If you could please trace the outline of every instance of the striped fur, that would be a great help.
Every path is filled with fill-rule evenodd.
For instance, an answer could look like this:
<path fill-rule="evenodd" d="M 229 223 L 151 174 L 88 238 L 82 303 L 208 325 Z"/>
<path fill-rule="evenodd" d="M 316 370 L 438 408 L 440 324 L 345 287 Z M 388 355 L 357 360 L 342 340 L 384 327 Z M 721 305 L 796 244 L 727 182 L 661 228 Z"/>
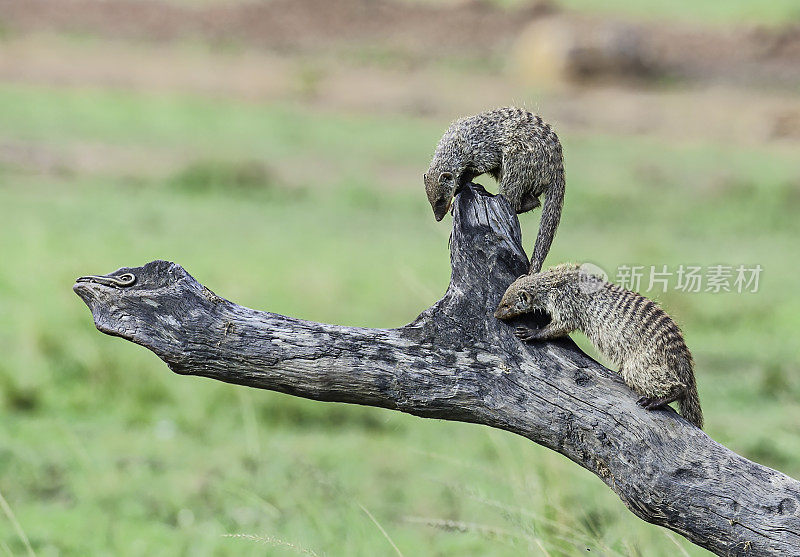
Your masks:
<path fill-rule="evenodd" d="M 541 117 L 521 108 L 507 107 L 488 111 L 455 121 L 446 131 L 437 146 L 428 171 L 424 177 L 427 196 L 437 220 L 441 220 L 447 212 L 458 187 L 487 172 L 499 181 L 499 193 L 506 197 L 517 213 L 527 212 L 541 205 L 539 198 L 543 193 L 546 197 L 539 229 L 531 260 L 531 273 L 539 271 L 549 250 L 559 224 L 563 204 L 565 185 L 562 148 L 556 133 Z"/>
<path fill-rule="evenodd" d="M 566 335 L 575 330 L 583 332 L 602 355 L 619 367 L 619 372 L 627 384 L 643 397 L 639 403 L 650 409 L 661 407 L 675 400 L 679 401 L 681 414 L 698 427 L 703 427 L 703 418 L 695 381 L 692 356 L 676 323 L 652 300 L 585 272 L 577 264 L 563 264 L 534 275 L 521 276 L 506 291 L 494 316 L 505 319 L 529 312 L 544 311 L 551 317 L 551 323 L 540 329 L 519 328 L 518 337 L 528 340 L 548 339 Z"/>

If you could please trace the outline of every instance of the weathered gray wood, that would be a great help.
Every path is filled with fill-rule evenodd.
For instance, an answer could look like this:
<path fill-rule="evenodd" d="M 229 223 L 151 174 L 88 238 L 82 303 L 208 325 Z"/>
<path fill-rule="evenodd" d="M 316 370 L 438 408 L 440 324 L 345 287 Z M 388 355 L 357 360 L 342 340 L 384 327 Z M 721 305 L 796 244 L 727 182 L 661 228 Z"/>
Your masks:
<path fill-rule="evenodd" d="M 173 371 L 320 400 L 345 402 L 391 408 L 419 416 L 478 423 L 510 431 L 561 453 L 598 476 L 642 519 L 671 529 L 719 555 L 800 555 L 800 482 L 733 453 L 670 411 L 645 412 L 634 403 L 638 397 L 614 374 L 585 355 L 569 339 L 526 345 L 512 335 L 514 325 L 496 320 L 492 314 L 507 285 L 528 269 L 517 218 L 503 198 L 491 196 L 473 185 L 457 196 L 451 245 L 452 280 L 444 297 L 404 328 L 386 330 L 327 325 L 245 308 L 216 296 L 176 264 L 157 260 L 142 267 L 121 269 L 108 276 L 134 273 L 136 280 L 132 287 L 79 281 L 73 289 L 90 307 L 98 330 L 141 344 L 161 357 Z"/>

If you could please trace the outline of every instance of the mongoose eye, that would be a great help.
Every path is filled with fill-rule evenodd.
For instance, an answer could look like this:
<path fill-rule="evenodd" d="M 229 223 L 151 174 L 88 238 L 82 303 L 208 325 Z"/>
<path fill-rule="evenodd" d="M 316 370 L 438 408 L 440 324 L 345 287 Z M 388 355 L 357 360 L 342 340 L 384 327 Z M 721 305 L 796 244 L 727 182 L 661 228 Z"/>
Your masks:
<path fill-rule="evenodd" d="M 449 172 L 444 172 L 440 174 L 439 179 L 439 183 L 443 184 L 452 179 L 453 175 Z"/>

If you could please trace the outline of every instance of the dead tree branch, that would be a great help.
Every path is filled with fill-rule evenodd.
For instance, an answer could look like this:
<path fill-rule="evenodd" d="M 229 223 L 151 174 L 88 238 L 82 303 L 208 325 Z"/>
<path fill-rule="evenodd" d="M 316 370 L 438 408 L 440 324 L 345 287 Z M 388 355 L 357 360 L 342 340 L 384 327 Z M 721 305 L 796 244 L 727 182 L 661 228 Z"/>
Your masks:
<path fill-rule="evenodd" d="M 419 416 L 478 423 L 513 432 L 556 451 L 599 476 L 640 519 L 668 528 L 720 555 L 800 555 L 800 481 L 743 458 L 718 443 L 671 411 L 644 411 L 635 404 L 637 397 L 617 376 L 585 355 L 569 339 L 526 345 L 512 335 L 515 323 L 504 323 L 491 316 L 506 286 L 528 269 L 518 221 L 504 198 L 491 196 L 473 185 L 457 196 L 451 242 L 452 279 L 444 297 L 410 324 L 397 329 L 370 329 L 321 324 L 242 307 L 215 295 L 176 264 L 159 260 L 137 268 L 123 268 L 104 278 L 90 278 L 76 283 L 73 290 L 86 302 L 100 331 L 138 343 L 157 354 L 174 372 L 276 391 L 317 400 L 353 403 L 394 409 Z M 136 277 L 132 286 L 119 277 L 127 272 Z"/>

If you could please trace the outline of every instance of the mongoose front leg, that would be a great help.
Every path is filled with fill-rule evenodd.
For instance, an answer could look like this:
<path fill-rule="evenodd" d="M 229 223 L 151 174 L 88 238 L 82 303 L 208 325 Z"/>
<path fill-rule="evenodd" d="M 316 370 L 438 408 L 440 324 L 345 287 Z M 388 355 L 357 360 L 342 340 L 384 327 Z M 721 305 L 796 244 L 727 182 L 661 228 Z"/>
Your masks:
<path fill-rule="evenodd" d="M 517 326 L 514 332 L 515 336 L 521 340 L 525 341 L 529 341 L 538 340 L 541 329 L 534 328 L 525 326 Z"/>
<path fill-rule="evenodd" d="M 516 327 L 514 334 L 523 341 L 544 340 L 562 337 L 568 335 L 571 329 L 563 325 L 552 321 L 544 327 L 539 329 L 525 326 Z"/>

